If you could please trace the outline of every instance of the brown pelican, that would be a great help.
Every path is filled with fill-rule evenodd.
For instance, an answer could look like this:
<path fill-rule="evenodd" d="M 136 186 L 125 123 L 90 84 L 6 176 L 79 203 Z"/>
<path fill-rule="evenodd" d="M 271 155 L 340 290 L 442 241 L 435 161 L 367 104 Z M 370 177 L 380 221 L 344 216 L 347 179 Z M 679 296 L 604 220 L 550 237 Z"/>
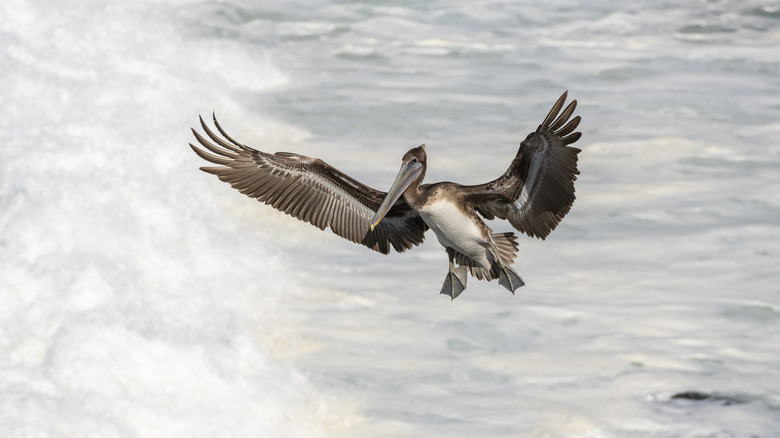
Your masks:
<path fill-rule="evenodd" d="M 432 229 L 449 256 L 449 271 L 440 292 L 454 299 L 466 288 L 467 274 L 489 281 L 495 279 L 512 293 L 525 283 L 512 268 L 518 246 L 514 232 L 493 233 L 482 219 L 505 219 L 516 229 L 530 236 L 545 239 L 568 212 L 573 203 L 579 149 L 569 146 L 580 138 L 581 132 L 574 132 L 581 120 L 580 116 L 571 117 L 576 107 L 576 99 L 561 111 L 568 95 L 565 91 L 540 125 L 522 141 L 516 156 L 507 171 L 497 179 L 481 185 L 466 186 L 450 182 L 422 184 L 428 163 L 424 145 L 411 149 L 403 157 L 400 171 L 387 194 L 366 186 L 320 160 L 288 152 L 266 153 L 237 142 L 225 132 L 214 117 L 214 123 L 221 136 L 214 133 L 200 117 L 200 124 L 211 141 L 192 129 L 197 141 L 211 153 L 189 144 L 199 156 L 220 167 L 200 167 L 203 171 L 213 174 L 244 194 L 257 199 L 285 213 L 323 229 L 328 227 L 339 236 L 385 254 L 392 248 L 400 253 L 422 242 L 426 231 Z"/>

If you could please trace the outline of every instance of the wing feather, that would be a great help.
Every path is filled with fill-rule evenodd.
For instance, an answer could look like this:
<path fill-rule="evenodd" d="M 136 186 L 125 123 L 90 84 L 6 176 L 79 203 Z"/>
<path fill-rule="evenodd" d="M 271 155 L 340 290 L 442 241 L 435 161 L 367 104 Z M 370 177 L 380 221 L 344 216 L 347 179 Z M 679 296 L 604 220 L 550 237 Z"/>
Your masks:
<path fill-rule="evenodd" d="M 500 218 L 508 220 L 514 228 L 530 236 L 545 239 L 569 211 L 575 199 L 574 181 L 579 173 L 577 166 L 579 149 L 570 145 L 581 137 L 581 132 L 574 132 L 581 120 L 580 116 L 571 117 L 576 109 L 575 99 L 561 112 L 567 96 L 565 91 L 534 133 L 530 133 L 521 144 L 517 154 L 506 173 L 497 179 L 486 184 L 465 187 L 468 199 L 486 219 Z"/>
<path fill-rule="evenodd" d="M 200 147 L 190 144 L 195 153 L 203 159 L 218 166 L 200 167 L 204 171 L 214 175 L 243 194 L 257 199 L 283 212 L 322 229 L 329 227 L 337 235 L 385 254 L 389 253 L 391 247 L 397 251 L 402 252 L 422 242 L 427 226 L 419 215 L 401 197 L 389 211 L 383 220 L 374 230 L 370 231 L 370 221 L 386 194 L 365 185 L 344 174 L 321 160 L 287 152 L 266 153 L 239 143 L 226 133 L 214 117 L 214 124 L 221 137 L 208 127 L 201 116 L 200 123 L 208 139 L 196 131 L 192 131 Z"/>

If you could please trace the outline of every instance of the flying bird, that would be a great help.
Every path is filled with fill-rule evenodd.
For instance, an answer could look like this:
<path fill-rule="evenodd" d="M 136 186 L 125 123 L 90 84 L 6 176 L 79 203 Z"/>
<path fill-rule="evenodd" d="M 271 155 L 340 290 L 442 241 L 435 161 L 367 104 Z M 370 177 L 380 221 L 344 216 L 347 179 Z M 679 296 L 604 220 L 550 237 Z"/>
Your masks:
<path fill-rule="evenodd" d="M 214 125 L 221 136 L 212 131 L 201 117 L 199 121 L 208 139 L 193 129 L 194 136 L 204 149 L 189 144 L 198 156 L 218 166 L 200 167 L 203 171 L 213 174 L 242 193 L 323 230 L 328 227 L 337 235 L 384 254 L 393 249 L 400 253 L 421 243 L 428 229 L 432 229 L 449 258 L 449 269 L 440 292 L 454 300 L 465 290 L 469 274 L 481 280 L 494 280 L 514 294 L 525 282 L 512 267 L 518 248 L 517 238 L 513 232 L 493 233 L 483 219 L 505 219 L 517 230 L 530 236 L 545 239 L 569 211 L 575 199 L 574 181 L 579 173 L 577 166 L 579 149 L 572 146 L 581 136 L 581 132 L 574 132 L 581 120 L 580 116 L 571 117 L 576 108 L 576 99 L 563 108 L 567 95 L 565 91 L 540 125 L 523 140 L 515 157 L 506 172 L 495 180 L 479 185 L 463 185 L 451 182 L 423 184 L 427 166 L 425 144 L 414 148 L 404 154 L 399 173 L 387 193 L 376 190 L 350 177 L 319 159 L 288 152 L 266 153 L 237 142 L 225 132 L 213 116 Z"/>

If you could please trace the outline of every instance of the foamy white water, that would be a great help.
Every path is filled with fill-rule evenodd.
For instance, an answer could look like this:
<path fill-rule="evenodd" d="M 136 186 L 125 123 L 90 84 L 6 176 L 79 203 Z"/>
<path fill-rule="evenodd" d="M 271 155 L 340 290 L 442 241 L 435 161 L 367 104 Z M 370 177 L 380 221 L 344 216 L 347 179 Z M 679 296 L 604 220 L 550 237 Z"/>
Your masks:
<path fill-rule="evenodd" d="M 175 21 L 171 5 L 116 2 L 11 2 L 4 3 L 2 22 L 2 91 L 0 213 L 0 437 L 42 436 L 99 437 L 332 436 L 352 415 L 348 404 L 331 403 L 334 397 L 315 388 L 292 361 L 283 359 L 284 345 L 297 335 L 283 304 L 297 284 L 276 254 L 238 221 L 225 220 L 221 212 L 245 208 L 241 202 L 223 197 L 196 170 L 186 143 L 198 113 L 218 106 L 233 120 L 241 120 L 241 94 L 275 87 L 287 80 L 261 50 L 233 42 L 192 37 Z M 268 130 L 257 126 L 258 136 Z"/>
<path fill-rule="evenodd" d="M 0 303 L 0 436 L 304 436 L 772 437 L 780 431 L 780 301 L 780 142 L 780 54 L 780 12 L 772 2 L 609 2 L 537 4 L 414 2 L 179 3 L 27 2 L 11 0 L 0 15 L 4 87 L 0 88 Z M 429 153 L 429 179 L 481 183 L 502 174 L 528 130 L 533 130 L 564 88 L 580 102 L 582 140 L 576 202 L 570 214 L 545 243 L 522 237 L 517 269 L 528 283 L 513 297 L 497 284 L 473 281 L 454 303 L 437 294 L 447 268 L 445 253 L 434 239 L 403 255 L 381 256 L 271 210 L 196 169 L 203 164 L 186 146 L 198 116 L 216 110 L 224 126 L 246 143 L 271 151 L 289 150 L 317 156 L 376 188 L 387 189 L 407 148 L 425 142 Z M 720 397 L 698 402 L 670 398 L 687 390 Z M 494 222 L 494 231 L 509 231 L 508 224 Z"/>

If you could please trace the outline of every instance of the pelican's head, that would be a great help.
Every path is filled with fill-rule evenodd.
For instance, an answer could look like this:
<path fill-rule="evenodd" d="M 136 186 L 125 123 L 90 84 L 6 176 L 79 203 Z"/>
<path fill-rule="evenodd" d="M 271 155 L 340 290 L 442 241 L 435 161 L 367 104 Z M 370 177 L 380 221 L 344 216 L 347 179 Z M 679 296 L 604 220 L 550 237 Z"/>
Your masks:
<path fill-rule="evenodd" d="M 425 144 L 411 149 L 403 156 L 401 168 L 395 180 L 372 220 L 371 227 L 372 231 L 395 203 L 398 199 L 416 180 L 419 186 L 418 178 L 424 173 L 427 157 L 425 151 Z"/>
<path fill-rule="evenodd" d="M 413 148 L 406 152 L 402 159 L 402 164 L 419 163 L 423 166 L 425 166 L 427 157 L 425 150 L 425 146 L 424 144 L 417 147 Z"/>

